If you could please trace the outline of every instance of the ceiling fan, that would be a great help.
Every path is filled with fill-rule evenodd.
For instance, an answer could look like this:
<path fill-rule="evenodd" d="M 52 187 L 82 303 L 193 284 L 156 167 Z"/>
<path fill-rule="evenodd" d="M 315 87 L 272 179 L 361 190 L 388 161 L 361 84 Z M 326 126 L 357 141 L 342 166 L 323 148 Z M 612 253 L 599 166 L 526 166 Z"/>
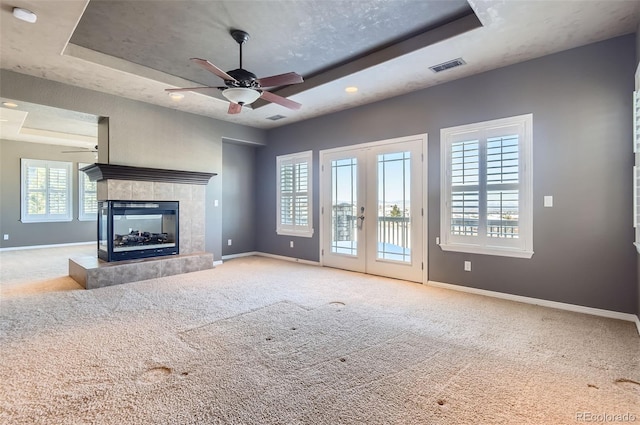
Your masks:
<path fill-rule="evenodd" d="M 93 149 L 87 148 L 79 148 L 79 150 L 75 150 L 61 151 L 61 153 L 93 153 L 95 159 L 98 159 L 98 145 L 95 145 Z"/>
<path fill-rule="evenodd" d="M 302 83 L 304 79 L 299 74 L 292 72 L 257 79 L 256 75 L 242 68 L 242 45 L 249 40 L 249 34 L 244 31 L 235 29 L 230 31 L 231 35 L 239 45 L 239 68 L 231 71 L 225 72 L 207 60 L 198 58 L 190 58 L 192 62 L 223 79 L 226 87 L 215 87 L 211 86 L 165 89 L 167 92 L 196 91 L 216 88 L 222 91 L 223 96 L 230 101 L 228 114 L 239 114 L 243 106 L 251 104 L 259 98 L 295 110 L 299 109 L 302 105 L 294 101 L 265 90 L 264 88 L 274 87 Z"/>

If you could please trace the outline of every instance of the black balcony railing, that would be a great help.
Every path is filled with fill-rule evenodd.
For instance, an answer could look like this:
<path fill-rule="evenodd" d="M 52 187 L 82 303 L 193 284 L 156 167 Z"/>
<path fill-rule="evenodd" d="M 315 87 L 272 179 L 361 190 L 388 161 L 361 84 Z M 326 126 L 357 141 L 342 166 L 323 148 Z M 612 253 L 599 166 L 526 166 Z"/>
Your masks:
<path fill-rule="evenodd" d="M 517 220 L 497 219 L 499 220 L 488 220 L 487 225 L 487 237 L 504 238 L 519 238 L 519 221 Z M 478 219 L 473 219 L 453 218 L 451 221 L 451 234 L 463 236 L 478 236 Z"/>
<path fill-rule="evenodd" d="M 411 221 L 409 217 L 387 217 L 383 216 L 378 218 L 377 222 L 378 232 L 378 242 L 394 245 L 406 248 L 410 248 L 411 239 L 410 236 L 410 230 Z M 348 241 L 355 240 L 355 234 L 358 224 L 356 215 L 339 215 L 334 221 L 333 232 L 332 236 L 334 241 Z"/>

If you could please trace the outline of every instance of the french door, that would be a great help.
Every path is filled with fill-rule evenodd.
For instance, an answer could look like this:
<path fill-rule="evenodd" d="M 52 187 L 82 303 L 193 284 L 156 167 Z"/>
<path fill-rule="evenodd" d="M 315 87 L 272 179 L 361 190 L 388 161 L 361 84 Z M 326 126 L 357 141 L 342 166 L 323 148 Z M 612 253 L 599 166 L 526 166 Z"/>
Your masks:
<path fill-rule="evenodd" d="M 321 196 L 321 252 L 323 265 L 355 271 L 419 282 L 423 280 L 423 178 L 424 169 L 422 152 L 426 136 L 413 136 L 342 149 L 342 148 L 320 152 L 322 185 Z"/>

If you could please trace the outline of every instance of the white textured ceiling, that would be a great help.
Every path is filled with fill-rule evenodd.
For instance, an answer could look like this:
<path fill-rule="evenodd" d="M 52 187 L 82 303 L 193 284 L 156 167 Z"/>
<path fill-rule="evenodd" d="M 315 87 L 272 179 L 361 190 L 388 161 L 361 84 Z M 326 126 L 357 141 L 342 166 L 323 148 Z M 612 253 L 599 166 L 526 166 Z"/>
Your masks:
<path fill-rule="evenodd" d="M 358 55 L 364 49 L 384 45 L 386 40 L 395 40 L 412 35 L 394 28 L 393 12 L 377 9 L 395 1 L 360 1 L 366 9 L 365 31 L 344 24 L 334 25 L 322 16 L 309 15 L 305 21 L 297 17 L 300 24 L 312 29 L 299 39 L 289 30 L 279 31 L 278 20 L 287 21 L 280 6 L 288 4 L 332 4 L 339 20 L 341 12 L 349 18 L 351 9 L 337 6 L 350 2 L 337 0 L 326 2 L 250 2 L 234 2 L 247 8 L 246 15 L 228 8 L 227 14 L 217 13 L 214 21 L 202 16 L 208 5 L 219 3 L 214 1 L 162 1 L 162 17 L 149 1 L 133 2 L 145 8 L 144 14 L 133 13 L 132 18 L 144 21 L 146 40 L 135 40 L 135 30 L 126 40 L 118 39 L 116 30 L 111 31 L 108 25 L 98 28 L 116 48 L 107 54 L 76 44 L 69 44 L 70 39 L 89 45 L 91 26 L 84 27 L 81 18 L 89 3 L 84 0 L 0 0 L 0 67 L 18 72 L 159 105 L 259 128 L 270 128 L 371 102 L 620 35 L 635 32 L 640 12 L 640 2 L 636 0 L 581 1 L 469 0 L 469 5 L 482 25 L 457 35 L 436 29 L 425 47 L 396 51 L 380 60 L 369 63 L 361 57 L 358 68 L 343 62 L 342 71 L 313 76 L 324 62 L 329 66 L 345 57 L 331 57 L 331 43 L 335 44 L 341 54 Z M 245 67 L 262 77 L 259 63 L 250 64 L 250 45 L 278 47 L 283 45 L 280 59 L 298 59 L 291 62 L 305 65 L 313 83 L 289 97 L 303 104 L 299 111 L 292 111 L 271 103 L 236 115 L 227 115 L 227 102 L 216 97 L 188 92 L 180 102 L 172 101 L 165 93 L 164 88 L 189 86 L 201 77 L 171 75 L 175 60 L 159 67 L 157 52 L 154 60 L 140 59 L 138 64 L 119 57 L 144 57 L 142 50 L 152 39 L 164 44 L 164 37 L 188 38 L 184 33 L 201 35 L 205 40 L 214 28 L 217 35 L 211 41 L 211 54 L 197 46 L 185 45 L 180 48 L 185 61 L 194 56 L 203 56 L 226 70 L 236 67 L 237 46 L 226 33 L 232 27 L 248 30 L 252 36 L 245 48 Z M 365 37 L 376 30 L 374 12 L 382 15 L 381 37 L 368 44 L 359 42 L 357 49 L 350 52 L 339 32 L 348 33 L 347 37 Z M 38 20 L 34 25 L 18 21 L 10 15 L 13 6 L 25 7 L 37 13 Z M 468 64 L 436 75 L 427 67 L 461 56 Z M 405 7 L 413 11 L 436 10 L 443 1 L 413 0 L 404 2 Z M 274 29 L 258 34 L 250 31 L 262 22 L 268 22 Z M 414 30 L 428 22 L 418 19 L 402 30 Z M 192 3 L 198 6 L 200 13 L 179 13 Z M 258 13 L 252 13 L 251 4 L 273 5 Z M 97 5 L 103 15 L 109 13 L 108 2 L 100 1 Z M 270 68 L 260 59 L 269 74 L 296 70 Z M 344 88 L 353 85 L 360 87 L 356 94 L 345 93 Z M 323 59 L 320 63 L 305 63 L 306 56 Z M 274 121 L 265 119 L 276 114 L 285 115 L 285 119 Z M 80 32 L 73 34 L 77 24 Z M 209 80 L 200 82 L 217 84 Z"/>

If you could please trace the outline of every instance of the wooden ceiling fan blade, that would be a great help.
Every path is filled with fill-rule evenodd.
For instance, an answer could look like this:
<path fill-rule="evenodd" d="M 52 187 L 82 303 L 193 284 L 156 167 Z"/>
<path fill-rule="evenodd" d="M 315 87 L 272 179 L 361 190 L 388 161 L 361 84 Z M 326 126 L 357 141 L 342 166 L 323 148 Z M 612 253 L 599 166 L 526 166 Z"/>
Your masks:
<path fill-rule="evenodd" d="M 242 106 L 236 103 L 231 102 L 229 103 L 228 114 L 237 114 L 241 112 L 242 108 Z"/>
<path fill-rule="evenodd" d="M 261 78 L 257 79 L 261 87 L 276 87 L 286 85 L 302 83 L 304 79 L 300 75 L 294 72 L 290 72 L 288 73 Z"/>
<path fill-rule="evenodd" d="M 190 60 L 216 75 L 225 80 L 237 81 L 237 80 L 207 60 L 198 58 L 191 58 Z"/>
<path fill-rule="evenodd" d="M 281 105 L 290 109 L 296 110 L 300 109 L 302 105 L 299 103 L 267 91 L 263 91 L 261 97 L 262 98 L 267 101 Z"/>

